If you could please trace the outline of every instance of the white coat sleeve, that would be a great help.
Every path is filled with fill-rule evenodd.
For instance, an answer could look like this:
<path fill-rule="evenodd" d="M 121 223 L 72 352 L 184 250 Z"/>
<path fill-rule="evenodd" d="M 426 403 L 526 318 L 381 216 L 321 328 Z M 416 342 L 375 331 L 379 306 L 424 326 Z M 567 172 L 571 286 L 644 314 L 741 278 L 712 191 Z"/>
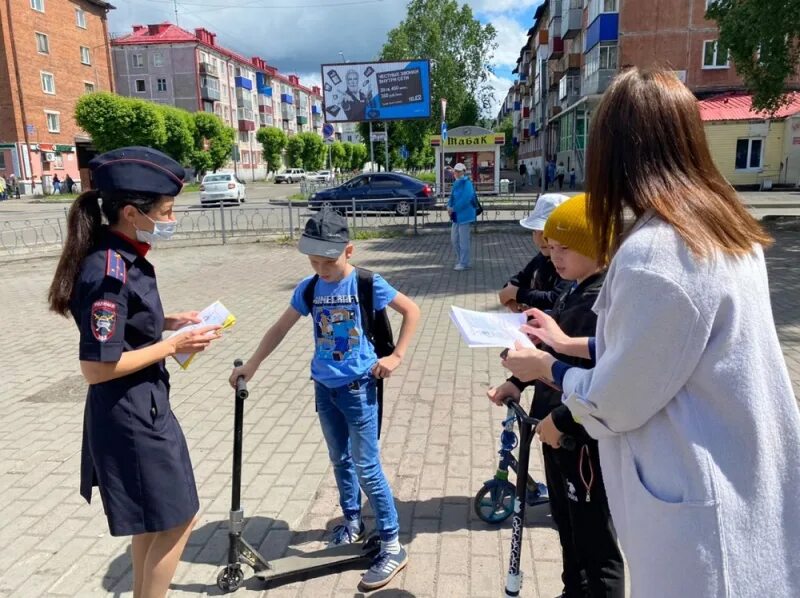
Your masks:
<path fill-rule="evenodd" d="M 570 369 L 564 377 L 564 401 L 576 420 L 595 438 L 612 436 L 639 428 L 671 401 L 686 383 L 694 370 L 707 344 L 710 328 L 684 290 L 675 282 L 663 276 L 644 269 L 624 269 L 615 273 L 603 326 L 604 350 L 592 370 Z"/>

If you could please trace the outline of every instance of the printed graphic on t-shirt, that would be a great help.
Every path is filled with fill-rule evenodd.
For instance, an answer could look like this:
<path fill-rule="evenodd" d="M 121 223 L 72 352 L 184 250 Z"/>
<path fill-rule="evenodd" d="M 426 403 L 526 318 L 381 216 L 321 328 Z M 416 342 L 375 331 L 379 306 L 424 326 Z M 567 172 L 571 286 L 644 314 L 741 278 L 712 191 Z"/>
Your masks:
<path fill-rule="evenodd" d="M 356 296 L 349 295 L 315 296 L 313 314 L 316 331 L 316 352 L 317 358 L 328 361 L 341 362 L 352 358 L 359 353 L 361 333 L 357 325 L 357 315 L 359 311 L 358 300 Z"/>

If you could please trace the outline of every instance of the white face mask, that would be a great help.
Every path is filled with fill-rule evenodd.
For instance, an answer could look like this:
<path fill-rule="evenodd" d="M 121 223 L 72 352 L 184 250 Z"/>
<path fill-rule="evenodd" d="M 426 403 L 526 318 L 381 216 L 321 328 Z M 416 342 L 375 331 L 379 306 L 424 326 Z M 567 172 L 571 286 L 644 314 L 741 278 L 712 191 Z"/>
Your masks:
<path fill-rule="evenodd" d="M 141 212 L 145 217 L 153 223 L 154 227 L 153 231 L 147 231 L 136 228 L 136 237 L 138 241 L 152 245 L 156 240 L 168 240 L 172 238 L 177 228 L 177 220 L 169 221 L 156 221 L 145 214 Z"/>

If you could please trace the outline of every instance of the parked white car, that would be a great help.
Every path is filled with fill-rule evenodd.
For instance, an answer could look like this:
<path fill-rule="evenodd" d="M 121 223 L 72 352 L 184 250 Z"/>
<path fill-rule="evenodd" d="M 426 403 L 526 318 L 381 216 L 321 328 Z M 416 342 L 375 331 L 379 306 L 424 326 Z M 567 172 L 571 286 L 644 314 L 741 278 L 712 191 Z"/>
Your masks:
<path fill-rule="evenodd" d="M 306 180 L 317 182 L 322 182 L 324 183 L 333 181 L 335 177 L 332 171 L 328 170 L 321 170 L 315 173 L 307 174 Z"/>
<path fill-rule="evenodd" d="M 275 184 L 284 182 L 289 183 L 293 183 L 305 180 L 306 176 L 304 169 L 296 168 L 292 168 L 276 175 L 274 180 Z"/>
<path fill-rule="evenodd" d="M 246 200 L 246 184 L 231 173 L 214 173 L 205 175 L 200 186 L 200 196 L 201 204 L 224 203 L 229 202 L 244 203 Z"/>

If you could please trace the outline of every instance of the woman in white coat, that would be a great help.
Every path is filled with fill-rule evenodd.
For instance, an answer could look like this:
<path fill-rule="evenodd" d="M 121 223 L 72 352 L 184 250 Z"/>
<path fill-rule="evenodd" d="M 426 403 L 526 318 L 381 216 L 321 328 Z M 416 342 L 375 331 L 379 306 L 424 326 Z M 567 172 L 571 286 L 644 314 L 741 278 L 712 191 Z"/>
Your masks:
<path fill-rule="evenodd" d="M 772 241 L 747 211 L 712 161 L 694 95 L 668 71 L 644 71 L 633 68 L 622 73 L 606 93 L 594 115 L 588 150 L 587 207 L 601 253 L 611 259 L 607 277 L 594 309 L 598 313 L 594 370 L 570 369 L 536 348 L 511 351 L 504 363 L 520 379 L 548 378 L 563 386 L 565 405 L 599 444 L 603 473 L 613 519 L 630 568 L 633 598 L 786 598 L 800 596 L 800 415 L 773 321 L 763 249 Z M 623 212 L 627 208 L 635 215 L 635 225 L 624 231 Z"/>

